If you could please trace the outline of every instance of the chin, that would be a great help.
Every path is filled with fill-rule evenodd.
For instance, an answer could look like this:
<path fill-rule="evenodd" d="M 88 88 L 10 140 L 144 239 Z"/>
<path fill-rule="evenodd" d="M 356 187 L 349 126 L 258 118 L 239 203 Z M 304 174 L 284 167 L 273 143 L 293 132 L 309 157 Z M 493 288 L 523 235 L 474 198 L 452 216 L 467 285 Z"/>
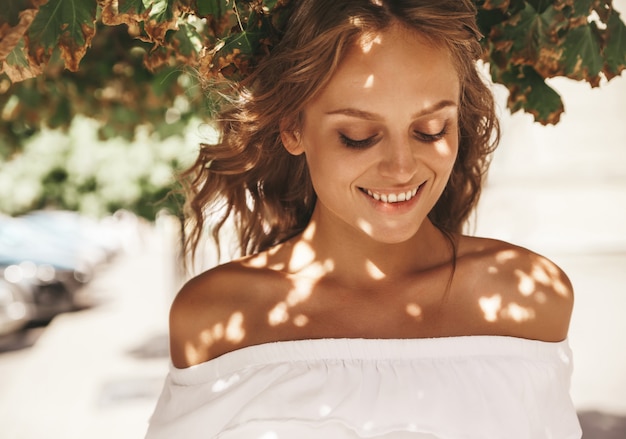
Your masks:
<path fill-rule="evenodd" d="M 385 244 L 392 245 L 401 244 L 411 240 L 416 236 L 417 230 L 413 231 L 413 233 L 407 233 L 406 229 L 401 231 L 397 230 L 376 232 L 370 231 L 363 231 L 369 238 L 381 244 Z"/>

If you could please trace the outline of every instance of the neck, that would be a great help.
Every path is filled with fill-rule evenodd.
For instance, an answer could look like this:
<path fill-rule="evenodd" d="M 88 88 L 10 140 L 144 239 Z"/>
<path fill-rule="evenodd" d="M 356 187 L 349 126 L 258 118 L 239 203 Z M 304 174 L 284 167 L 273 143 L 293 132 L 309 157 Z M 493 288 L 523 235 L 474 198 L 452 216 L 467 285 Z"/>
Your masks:
<path fill-rule="evenodd" d="M 416 234 L 408 240 L 398 243 L 385 243 L 373 239 L 361 231 L 348 226 L 344 228 L 327 227 L 319 217 L 314 214 L 311 221 L 303 233 L 289 243 L 291 250 L 289 267 L 291 272 L 304 272 L 310 270 L 317 275 L 334 278 L 346 285 L 362 285 L 377 282 L 393 281 L 408 275 L 441 266 L 450 262 L 452 255 L 450 243 L 446 236 L 426 218 Z"/>

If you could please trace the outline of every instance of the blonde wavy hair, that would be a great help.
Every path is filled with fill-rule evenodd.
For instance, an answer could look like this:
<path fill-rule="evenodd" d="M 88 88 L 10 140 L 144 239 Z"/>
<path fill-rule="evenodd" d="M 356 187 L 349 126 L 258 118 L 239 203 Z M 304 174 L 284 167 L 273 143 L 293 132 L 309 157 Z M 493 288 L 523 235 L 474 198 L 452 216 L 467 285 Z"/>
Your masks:
<path fill-rule="evenodd" d="M 344 55 L 362 34 L 384 30 L 396 22 L 418 32 L 434 44 L 451 51 L 461 83 L 459 122 L 459 153 L 446 188 L 429 215 L 430 221 L 447 234 L 459 232 L 478 201 L 490 154 L 500 140 L 492 93 L 479 74 L 476 62 L 481 56 L 480 33 L 476 24 L 476 10 L 471 0 L 292 0 L 296 3 L 281 40 L 267 56 L 260 61 L 251 75 L 231 87 L 227 103 L 215 120 L 221 136 L 216 144 L 202 144 L 196 163 L 181 176 L 187 197 L 186 211 L 187 231 L 184 248 L 194 254 L 210 216 L 213 238 L 219 243 L 219 232 L 230 217 L 234 220 L 241 252 L 245 255 L 265 250 L 301 232 L 310 220 L 316 200 L 304 155 L 294 156 L 287 152 L 281 143 L 280 130 L 298 130 L 303 108 L 329 81 Z"/>

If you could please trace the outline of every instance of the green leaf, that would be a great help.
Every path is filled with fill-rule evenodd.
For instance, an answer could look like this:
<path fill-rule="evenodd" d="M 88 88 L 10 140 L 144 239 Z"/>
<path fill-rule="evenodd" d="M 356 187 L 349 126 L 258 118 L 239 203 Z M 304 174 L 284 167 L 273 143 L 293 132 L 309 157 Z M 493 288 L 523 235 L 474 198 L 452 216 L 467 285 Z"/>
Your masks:
<path fill-rule="evenodd" d="M 198 15 L 202 17 L 206 17 L 211 16 L 218 20 L 225 16 L 227 13 L 232 11 L 233 6 L 233 2 L 230 0 L 197 0 L 197 4 L 196 8 Z"/>
<path fill-rule="evenodd" d="M 175 17 L 174 11 L 174 4 L 176 0 L 151 0 L 150 9 L 150 18 L 159 22 L 163 22 L 171 20 Z"/>
<path fill-rule="evenodd" d="M 26 0 L 10 0 L 6 3 L 2 5 L 4 6 L 0 9 L 0 24 L 6 23 L 10 26 L 13 27 L 17 25 L 19 21 L 19 13 L 24 10 L 29 8 L 29 2 Z"/>
<path fill-rule="evenodd" d="M 203 44 L 202 37 L 198 32 L 194 26 L 183 22 L 179 27 L 179 30 L 172 35 L 172 39 L 176 42 L 173 45 L 179 54 L 186 58 L 192 58 L 196 56 L 201 52 Z"/>
<path fill-rule="evenodd" d="M 495 10 L 479 9 L 477 13 L 477 23 L 483 35 L 489 35 L 492 28 L 496 26 L 501 24 L 509 18 L 503 11 L 499 10 Z M 487 39 L 482 39 L 483 44 L 487 42 Z"/>
<path fill-rule="evenodd" d="M 69 70 L 77 71 L 81 60 L 85 53 L 95 33 L 96 3 L 92 0 L 51 0 L 41 7 L 39 12 L 33 21 L 28 32 L 30 42 L 29 49 L 29 54 L 35 58 L 40 64 L 48 61 L 54 48 L 59 48 Z"/>
<path fill-rule="evenodd" d="M 533 115 L 536 121 L 542 124 L 555 124 L 559 122 L 560 116 L 564 111 L 564 107 L 561 99 L 557 92 L 547 85 L 542 77 L 531 66 L 524 66 L 520 67 L 512 67 L 503 74 L 501 78 L 504 85 L 506 85 L 510 93 L 507 104 L 508 107 L 512 113 L 523 110 Z"/>
<path fill-rule="evenodd" d="M 607 41 L 604 51 L 605 61 L 603 72 L 609 80 L 616 76 L 620 75 L 622 71 L 626 68 L 626 25 L 620 19 L 617 11 L 613 11 L 608 20 L 606 29 Z"/>
<path fill-rule="evenodd" d="M 179 69 L 171 67 L 164 69 L 160 70 L 154 77 L 152 84 L 152 89 L 156 96 L 161 97 L 167 94 L 168 90 L 172 89 L 178 80 L 181 73 Z"/>
<path fill-rule="evenodd" d="M 582 16 L 587 17 L 590 13 L 594 5 L 594 4 L 598 3 L 598 0 L 574 0 L 571 6 L 573 15 L 578 16 Z"/>
<path fill-rule="evenodd" d="M 18 43 L 16 47 L 10 52 L 5 61 L 11 66 L 27 69 L 30 65 L 25 52 L 25 43 L 22 38 Z"/>
<path fill-rule="evenodd" d="M 541 49 L 554 46 L 558 41 L 558 32 L 568 24 L 561 12 L 550 6 L 539 14 L 531 4 L 526 4 L 525 8 L 499 27 L 499 32 L 495 42 L 496 49 L 510 53 L 510 59 L 513 64 L 534 64 L 539 60 Z"/>
<path fill-rule="evenodd" d="M 563 71 L 563 75 L 576 80 L 585 80 L 593 86 L 599 85 L 600 78 L 598 75 L 602 69 L 604 62 L 601 55 L 601 49 L 595 23 L 591 22 L 586 25 L 572 29 L 568 32 L 565 40 L 562 45 L 563 51 L 562 55 Z"/>
<path fill-rule="evenodd" d="M 134 14 L 141 15 L 148 11 L 149 5 L 145 5 L 143 0 L 118 0 L 118 12 L 122 14 Z"/>

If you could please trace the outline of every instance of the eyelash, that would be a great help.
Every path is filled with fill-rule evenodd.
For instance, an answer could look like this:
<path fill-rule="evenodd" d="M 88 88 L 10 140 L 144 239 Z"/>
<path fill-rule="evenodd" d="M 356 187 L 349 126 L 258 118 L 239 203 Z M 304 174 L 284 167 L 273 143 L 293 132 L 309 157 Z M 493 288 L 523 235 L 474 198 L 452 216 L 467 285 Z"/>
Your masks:
<path fill-rule="evenodd" d="M 353 149 L 365 149 L 375 144 L 378 140 L 378 134 L 365 139 L 360 140 L 352 139 L 340 133 L 340 141 L 347 147 Z M 420 141 L 428 143 L 433 143 L 440 140 L 448 134 L 448 124 L 445 124 L 443 128 L 439 133 L 431 134 L 416 132 L 414 134 L 416 138 Z"/>
<path fill-rule="evenodd" d="M 448 124 L 446 123 L 443 128 L 439 133 L 434 134 L 430 134 L 415 132 L 416 137 L 423 142 L 432 143 L 442 139 L 444 137 L 448 134 Z"/>
<path fill-rule="evenodd" d="M 349 148 L 356 149 L 365 149 L 369 147 L 374 145 L 378 140 L 378 136 L 376 135 L 370 137 L 365 139 L 359 140 L 352 139 L 340 133 L 340 140 L 343 144 Z"/>

